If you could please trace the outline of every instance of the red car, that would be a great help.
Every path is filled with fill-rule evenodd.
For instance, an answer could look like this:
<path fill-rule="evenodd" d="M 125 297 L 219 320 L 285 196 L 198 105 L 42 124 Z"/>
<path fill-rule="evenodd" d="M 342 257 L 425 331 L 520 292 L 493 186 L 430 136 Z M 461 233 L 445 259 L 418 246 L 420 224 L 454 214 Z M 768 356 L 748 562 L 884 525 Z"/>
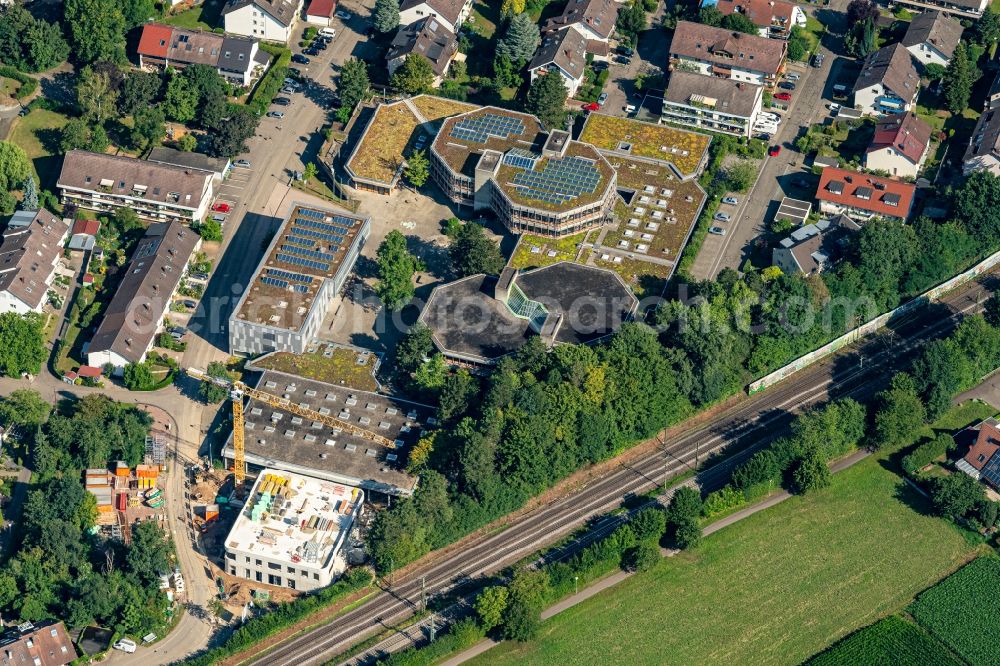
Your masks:
<path fill-rule="evenodd" d="M 227 213 L 231 212 L 231 208 L 230 204 L 222 202 L 218 202 L 212 207 L 212 211 L 216 212 Z"/>
<path fill-rule="evenodd" d="M 783 101 L 791 101 L 791 94 L 784 92 L 780 92 L 773 95 L 775 99 Z"/>
<path fill-rule="evenodd" d="M 777 145 L 773 145 L 768 150 L 768 155 L 772 157 L 778 156 L 781 151 L 781 147 Z"/>
<path fill-rule="evenodd" d="M 586 103 L 582 105 L 583 110 L 588 111 L 597 111 L 600 109 L 600 105 L 595 102 L 593 103 Z"/>

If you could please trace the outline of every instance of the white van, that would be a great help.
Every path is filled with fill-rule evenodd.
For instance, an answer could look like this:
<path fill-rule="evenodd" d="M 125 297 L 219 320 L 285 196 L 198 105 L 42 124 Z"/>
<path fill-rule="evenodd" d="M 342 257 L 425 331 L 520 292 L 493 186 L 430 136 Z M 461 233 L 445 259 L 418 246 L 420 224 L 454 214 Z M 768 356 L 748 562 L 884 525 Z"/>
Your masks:
<path fill-rule="evenodd" d="M 114 644 L 112 648 L 128 653 L 132 653 L 136 652 L 137 644 L 133 641 L 127 638 L 122 638 Z"/>
<path fill-rule="evenodd" d="M 331 38 L 335 38 L 336 33 L 335 29 L 330 27 L 324 27 L 319 30 L 319 34 L 327 36 Z"/>

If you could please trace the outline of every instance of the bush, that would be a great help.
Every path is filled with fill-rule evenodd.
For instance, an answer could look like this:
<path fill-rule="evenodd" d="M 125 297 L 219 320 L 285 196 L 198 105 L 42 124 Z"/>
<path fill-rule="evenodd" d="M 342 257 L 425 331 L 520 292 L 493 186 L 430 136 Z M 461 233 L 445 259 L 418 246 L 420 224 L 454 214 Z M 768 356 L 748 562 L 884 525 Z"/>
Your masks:
<path fill-rule="evenodd" d="M 377 663 L 384 666 L 428 666 L 439 663 L 448 656 L 457 653 L 473 646 L 485 637 L 485 633 L 474 620 L 468 618 L 456 622 L 445 635 L 438 637 L 436 641 L 421 648 L 411 648 L 391 655 Z"/>
<path fill-rule="evenodd" d="M 38 89 L 38 81 L 10 66 L 0 66 L 0 76 L 12 79 L 18 81 L 21 85 L 14 95 L 16 99 L 21 100 L 33 94 Z"/>
<path fill-rule="evenodd" d="M 647 571 L 657 564 L 661 558 L 660 550 L 658 546 L 649 542 L 643 542 L 625 552 L 622 561 L 622 566 L 625 570 L 638 572 Z"/>
<path fill-rule="evenodd" d="M 259 115 L 263 115 L 267 110 L 280 90 L 287 75 L 289 65 L 291 61 L 291 51 L 283 47 L 261 42 L 260 48 L 269 53 L 275 58 L 270 68 L 259 83 L 247 101 L 247 107 Z"/>
<path fill-rule="evenodd" d="M 908 475 L 913 476 L 923 468 L 949 452 L 955 445 L 953 438 L 945 433 L 941 433 L 934 439 L 923 443 L 916 447 L 911 453 L 904 457 L 901 464 L 903 469 Z"/>
<path fill-rule="evenodd" d="M 731 485 L 727 485 L 721 489 L 713 492 L 707 496 L 703 505 L 702 512 L 703 517 L 710 518 L 727 513 L 743 506 L 747 503 L 747 499 L 746 495 L 735 488 Z"/>

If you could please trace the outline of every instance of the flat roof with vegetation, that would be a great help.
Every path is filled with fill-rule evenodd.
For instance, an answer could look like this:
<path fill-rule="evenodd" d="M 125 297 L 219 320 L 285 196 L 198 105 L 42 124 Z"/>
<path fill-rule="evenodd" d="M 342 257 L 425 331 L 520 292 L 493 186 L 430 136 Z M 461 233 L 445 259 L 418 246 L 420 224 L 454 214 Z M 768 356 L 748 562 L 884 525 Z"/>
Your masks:
<path fill-rule="evenodd" d="M 710 136 L 661 125 L 596 113 L 590 113 L 578 141 L 592 144 L 601 150 L 623 152 L 639 157 L 670 162 L 682 177 L 686 178 L 695 175 L 709 147 Z"/>
<path fill-rule="evenodd" d="M 408 146 L 415 138 L 420 121 L 402 101 L 380 105 L 376 110 L 346 165 L 355 178 L 382 183 L 389 187 L 394 181 Z"/>
<path fill-rule="evenodd" d="M 450 116 L 456 115 L 476 109 L 476 105 L 451 99 L 438 97 L 424 94 L 411 99 L 412 103 L 424 117 L 426 120 L 434 122 Z"/>

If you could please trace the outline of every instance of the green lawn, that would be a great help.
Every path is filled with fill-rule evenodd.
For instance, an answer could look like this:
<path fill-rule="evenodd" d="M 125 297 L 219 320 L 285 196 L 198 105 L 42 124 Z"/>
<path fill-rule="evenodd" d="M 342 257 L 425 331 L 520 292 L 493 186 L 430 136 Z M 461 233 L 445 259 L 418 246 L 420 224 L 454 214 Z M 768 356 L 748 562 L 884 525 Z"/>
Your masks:
<path fill-rule="evenodd" d="M 61 152 L 58 146 L 61 130 L 69 121 L 68 117 L 60 113 L 39 108 L 35 108 L 25 116 L 16 120 L 9 140 L 23 148 L 32 162 L 36 174 L 43 189 L 53 190 L 61 167 Z"/>
<path fill-rule="evenodd" d="M 959 666 L 962 662 L 922 629 L 897 615 L 893 615 L 862 629 L 841 641 L 828 650 L 809 660 L 805 666 Z"/>
<path fill-rule="evenodd" d="M 797 664 L 858 628 L 901 609 L 918 593 L 968 560 L 976 550 L 949 523 L 923 514 L 925 500 L 885 466 L 885 459 L 872 457 L 834 476 L 831 487 L 806 497 L 795 497 L 709 536 L 698 550 L 662 560 L 652 571 L 634 576 L 615 587 L 544 622 L 539 640 L 523 644 L 503 643 L 473 662 L 480 664 L 626 663 L 631 664 Z"/>
<path fill-rule="evenodd" d="M 165 23 L 191 29 L 211 30 L 217 27 L 222 27 L 221 12 L 226 0 L 205 0 L 203 3 L 164 18 Z"/>

